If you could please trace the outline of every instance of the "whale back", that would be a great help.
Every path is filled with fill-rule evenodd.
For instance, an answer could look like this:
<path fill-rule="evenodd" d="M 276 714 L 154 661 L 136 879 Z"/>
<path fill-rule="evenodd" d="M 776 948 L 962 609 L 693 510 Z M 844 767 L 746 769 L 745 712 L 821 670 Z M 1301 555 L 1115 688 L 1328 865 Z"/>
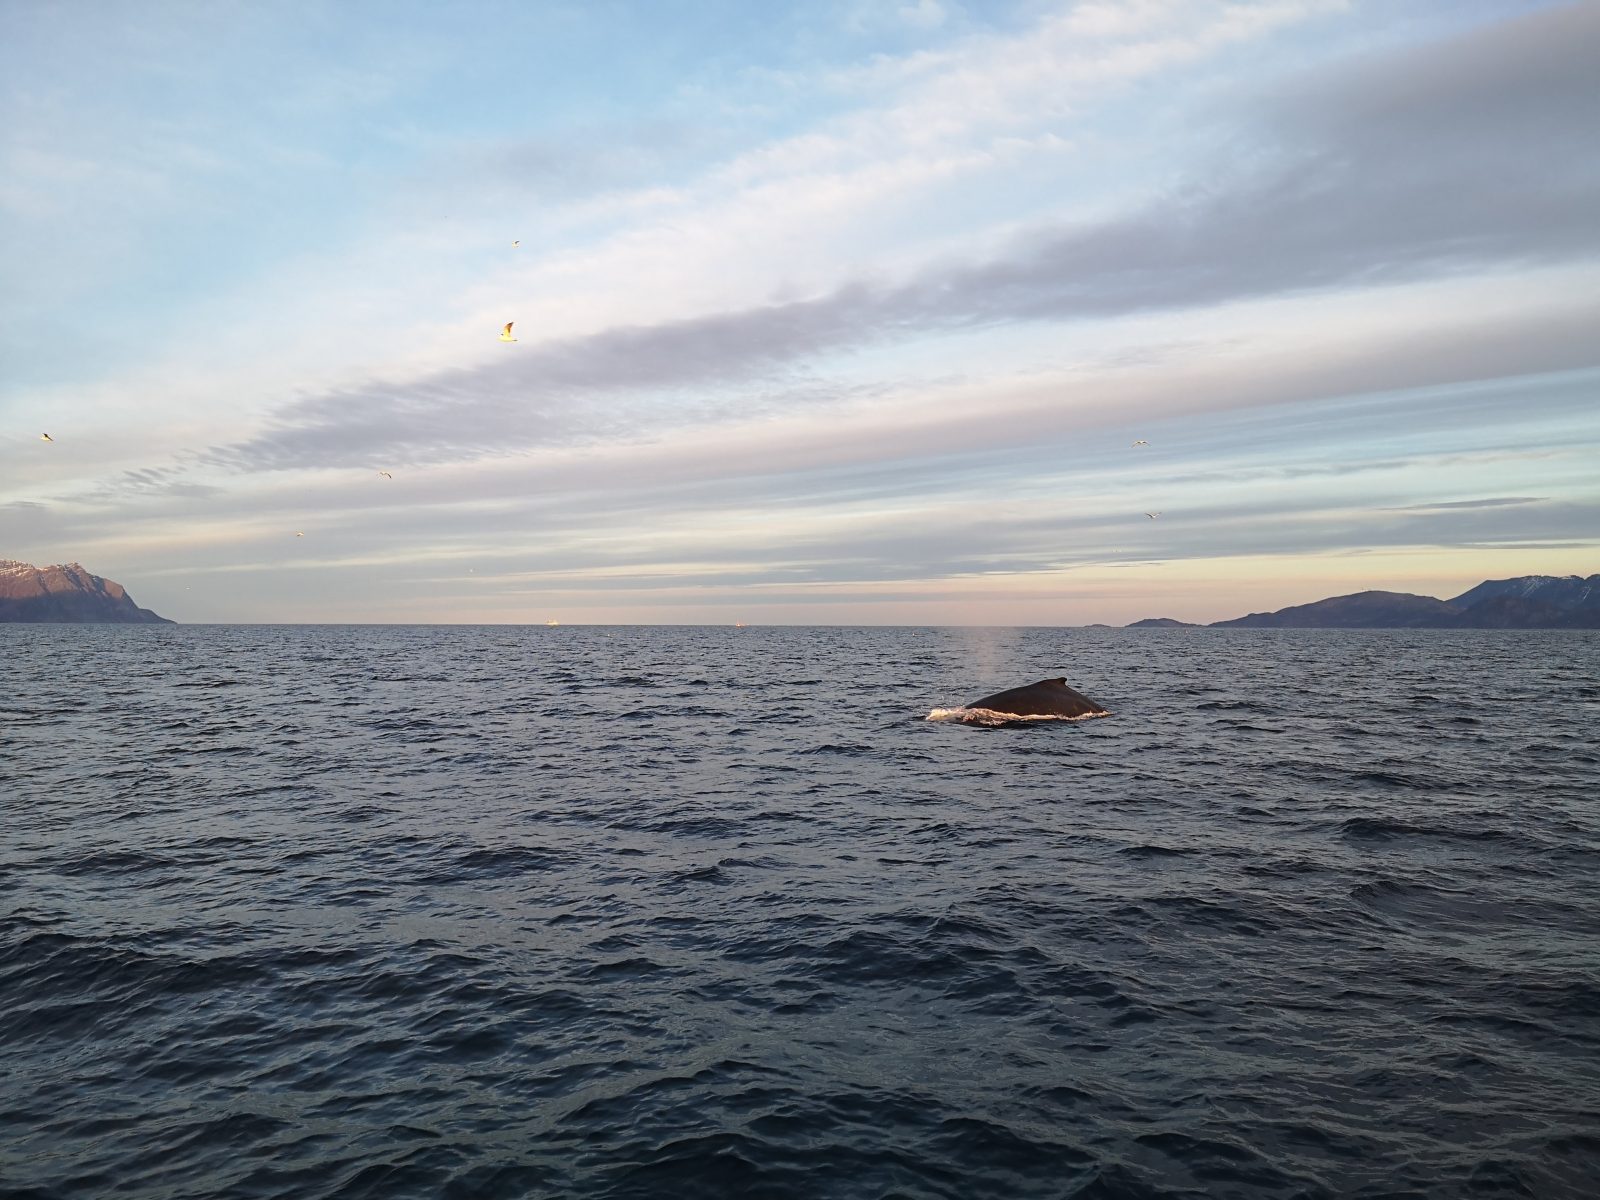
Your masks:
<path fill-rule="evenodd" d="M 968 710 L 979 709 L 1015 718 L 1045 717 L 1058 719 L 1109 715 L 1108 711 L 1068 685 L 1064 678 L 1055 678 L 1001 691 L 974 701 L 965 706 Z"/>

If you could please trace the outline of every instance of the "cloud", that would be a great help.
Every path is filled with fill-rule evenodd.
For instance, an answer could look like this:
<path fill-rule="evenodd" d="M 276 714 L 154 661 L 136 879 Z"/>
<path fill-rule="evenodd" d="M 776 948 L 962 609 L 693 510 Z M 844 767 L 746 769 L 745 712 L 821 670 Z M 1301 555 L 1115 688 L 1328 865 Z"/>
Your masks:
<path fill-rule="evenodd" d="M 520 350 L 508 347 L 503 364 L 441 372 L 424 381 L 393 385 L 377 383 L 303 399 L 274 413 L 273 428 L 246 441 L 211 448 L 196 456 L 200 464 L 243 470 L 359 465 L 374 461 L 437 462 L 499 454 L 533 445 L 583 445 L 599 440 L 640 436 L 661 424 L 661 417 L 623 399 L 597 405 L 593 398 L 704 383 L 748 379 L 850 340 L 864 318 L 865 290 L 846 289 L 820 302 L 797 302 L 646 327 L 624 327 Z M 729 416 L 735 402 L 699 405 L 698 420 Z M 670 423 L 683 424 L 690 415 L 682 406 L 673 410 Z"/>
<path fill-rule="evenodd" d="M 857 35 L 906 29 L 922 32 L 937 30 L 949 21 L 953 10 L 959 11 L 958 6 L 939 0 L 853 0 L 833 17 L 848 31 Z"/>
<path fill-rule="evenodd" d="M 947 12 L 939 0 L 915 0 L 914 3 L 902 4 L 897 10 L 897 15 L 908 25 L 926 29 L 935 28 L 943 24 L 947 18 Z"/>
<path fill-rule="evenodd" d="M 631 187 L 660 186 L 662 180 L 720 145 L 717 130 L 682 119 L 657 118 L 635 122 L 593 122 L 568 125 L 559 132 L 472 143 L 447 152 L 443 162 L 429 162 L 428 182 L 450 186 L 462 179 L 472 180 L 474 211 L 498 205 L 518 213 L 525 211 L 531 198 L 541 205 L 572 202 Z M 431 185 L 421 188 L 433 207 L 442 202 Z"/>
<path fill-rule="evenodd" d="M 1391 544 L 1393 528 L 1421 538 L 1432 518 L 1517 513 L 1519 539 L 1535 536 L 1552 506 L 1511 491 L 1536 479 L 1550 497 L 1571 493 L 1598 434 L 1582 420 L 1593 373 L 1460 385 L 1542 367 L 1564 352 L 1597 360 L 1594 308 L 1561 324 L 1535 308 L 1518 324 L 1461 321 L 1436 327 L 1396 324 L 1386 345 L 1355 328 L 1338 345 L 1313 332 L 1217 360 L 1200 348 L 1153 371 L 1129 365 L 995 385 L 951 382 L 940 395 L 913 391 L 897 406 L 882 398 L 817 419 L 795 414 L 516 459 L 398 473 L 394 481 L 316 471 L 257 477 L 201 502 L 151 494 L 134 504 L 81 497 L 60 516 L 79 537 L 157 540 L 172 545 L 205 538 L 207 561 L 253 560 L 285 530 L 315 526 L 315 554 L 371 561 L 494 560 L 536 571 L 633 569 L 642 575 L 720 561 L 757 576 L 824 578 L 888 570 L 1047 570 L 1053 564 L 1135 557 L 1184 557 L 1293 544 Z M 1437 510 L 1416 500 L 1499 485 L 1498 499 L 1529 503 Z M 1129 452 L 1127 428 L 1153 438 L 1149 451 Z M 1165 511 L 1162 523 L 1138 517 L 1148 507 Z"/>
<path fill-rule="evenodd" d="M 1430 44 L 1311 69 L 1279 91 L 1271 116 L 1291 136 L 1302 132 L 1324 142 L 1363 145 L 1364 157 L 1431 171 L 1438 152 L 1453 153 L 1492 141 L 1502 155 L 1522 153 L 1548 161 L 1556 152 L 1593 146 L 1587 135 L 1600 115 L 1600 95 L 1594 85 L 1600 10 L 1592 2 L 1549 6 Z"/>
<path fill-rule="evenodd" d="M 1596 89 L 1583 81 L 1600 75 L 1600 7 L 1545 12 L 1374 62 L 1364 60 L 1272 92 L 1264 128 L 1273 154 L 1244 166 L 1219 165 L 1204 179 L 1157 197 L 1131 213 L 1037 227 L 986 260 L 932 263 L 898 281 L 855 280 L 814 296 L 515 347 L 498 363 L 442 371 L 417 381 L 375 382 L 325 393 L 279 408 L 261 434 L 202 452 L 199 462 L 240 470 L 353 465 L 376 461 L 443 462 L 519 450 L 643 436 L 666 425 L 723 419 L 750 406 L 710 395 L 664 412 L 642 399 L 652 391 L 724 387 L 783 377 L 842 353 L 956 331 L 1025 322 L 1099 319 L 1342 287 L 1364 287 L 1478 271 L 1591 258 L 1600 253 L 1600 160 L 1582 150 L 1600 122 Z M 1459 110 L 1473 120 L 1445 120 Z"/>
<path fill-rule="evenodd" d="M 1317 5 L 1210 6 L 1078 5 L 1020 38 L 972 37 L 862 71 L 863 111 L 824 119 L 695 178 L 662 180 L 663 165 L 702 134 L 664 127 L 659 155 L 619 125 L 593 148 L 556 136 L 473 140 L 439 154 L 466 174 L 395 200 L 395 212 L 457 194 L 464 204 L 424 257 L 382 216 L 364 228 L 365 248 L 288 264 L 216 320 L 215 339 L 182 350 L 138 387 L 107 387 L 139 445 L 202 447 L 98 483 L 93 471 L 138 460 L 126 444 L 62 478 L 60 456 L 13 478 L 10 494 L 50 494 L 50 509 L 0 508 L 0 535 L 59 557 L 107 554 L 273 576 L 287 596 L 324 575 L 341 586 L 477 567 L 517 577 L 500 586 L 589 598 L 610 591 L 795 598 L 950 597 L 952 579 L 1000 597 L 1005 576 L 1042 595 L 1059 574 L 1146 563 L 1418 547 L 1582 544 L 1596 517 L 1582 457 L 1597 437 L 1582 386 L 1508 378 L 1600 362 L 1591 266 L 1600 249 L 1600 170 L 1587 146 L 1594 113 L 1592 12 L 1554 9 L 1434 44 L 1323 68 L 1225 99 L 1230 139 L 1218 139 L 1215 103 L 1196 137 L 1175 148 L 1151 142 L 1143 104 L 1189 63 L 1214 86 L 1239 59 L 1205 62 L 1207 49 L 1247 36 L 1220 19 L 1313 11 Z M 556 198 L 510 266 L 502 245 L 466 262 L 454 226 L 527 215 L 516 196 Z M 1120 154 L 1146 179 L 1086 208 L 1093 172 Z M 1096 104 L 1142 140 L 1112 149 L 1083 107 Z M 517 317 L 518 345 L 498 347 L 480 309 Z M 338 342 L 319 384 L 305 385 L 315 337 Z M 143 412 L 162 402 L 160 370 L 182 391 L 166 423 Z M 650 177 L 671 186 L 591 195 Z M 1148 454 L 1127 462 L 1133 436 L 1153 439 Z"/>
<path fill-rule="evenodd" d="M 1541 503 L 1547 501 L 1548 497 L 1498 497 L 1461 501 L 1445 501 L 1419 505 L 1412 505 L 1386 510 L 1400 512 L 1428 512 L 1444 510 L 1500 507 Z"/>
<path fill-rule="evenodd" d="M 791 295 L 822 295 L 847 284 L 840 263 L 906 264 L 929 243 L 971 232 L 975 207 L 996 207 L 978 193 L 1060 167 L 1067 150 L 1053 128 L 1078 104 L 1106 105 L 1119 89 L 1328 6 L 1310 1 L 1254 7 L 1249 22 L 1227 3 L 1140 5 L 1141 19 L 1112 36 L 1090 37 L 1058 18 L 1025 9 L 1003 32 L 974 21 L 930 51 L 874 58 L 917 68 L 875 75 L 845 101 L 817 95 L 829 68 L 811 59 L 783 108 L 726 134 L 726 121 L 705 121 L 704 104 L 652 106 L 655 122 L 624 101 L 582 128 L 517 115 L 516 95 L 468 127 L 446 106 L 434 120 L 382 125 L 418 101 L 417 74 L 464 49 L 459 28 L 434 41 L 396 25 L 355 22 L 353 63 L 369 68 L 404 49 L 395 105 L 376 114 L 362 88 L 349 89 L 326 54 L 294 73 L 293 91 L 352 93 L 325 121 L 234 121 L 236 104 L 181 103 L 191 91 L 208 100 L 247 63 L 253 71 L 304 45 L 300 25 L 263 18 L 265 59 L 244 51 L 252 36 L 215 61 L 192 51 L 217 32 L 214 22 L 137 22 L 174 78 L 170 114 L 174 147 L 154 146 L 155 177 L 177 205 L 155 205 L 163 220 L 108 228 L 106 220 L 65 217 L 27 242 L 49 253 L 26 264 L 30 296 L 59 283 L 68 289 L 15 327 L 40 385 L 85 372 L 72 337 L 83 306 L 71 297 L 94 295 L 98 363 L 119 403 L 134 376 L 148 372 L 155 401 L 176 412 L 171 377 L 210 375 L 189 397 L 227 389 L 253 418 L 279 399 L 272 383 L 351 386 L 371 361 L 398 375 L 472 360 L 472 340 L 460 332 L 481 310 L 521 296 L 520 315 L 563 336 L 684 315 L 730 313 L 764 301 L 787 284 Z M 115 102 L 139 71 L 112 61 L 89 88 L 139 135 L 120 139 L 121 124 L 94 124 L 98 160 L 115 161 L 114 147 L 149 143 L 150 114 Z M 516 265 L 470 250 L 504 242 L 474 232 L 514 221 L 526 242 Z M 763 131 L 778 135 L 708 171 L 702 161 Z M 72 123 L 29 121 L 51 146 L 74 144 Z M 184 146 L 220 160 L 215 169 L 173 168 Z M 514 74 L 522 55 L 489 53 L 482 69 Z M 74 187 L 82 211 L 103 214 L 103 190 Z M 134 255 L 111 289 L 105 266 L 120 247 Z M 476 40 L 515 41 L 504 23 L 471 34 Z M 607 187 L 638 180 L 643 160 L 655 186 Z M 87 271 L 62 269 L 65 252 L 82 256 Z M 351 171 L 352 135 L 362 148 Z"/>

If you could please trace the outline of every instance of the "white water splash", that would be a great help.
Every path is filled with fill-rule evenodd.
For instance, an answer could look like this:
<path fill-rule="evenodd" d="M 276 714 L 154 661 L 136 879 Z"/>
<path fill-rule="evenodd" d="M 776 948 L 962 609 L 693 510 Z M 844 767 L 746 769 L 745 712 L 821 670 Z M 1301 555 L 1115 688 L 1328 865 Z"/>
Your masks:
<path fill-rule="evenodd" d="M 983 708 L 935 708 L 925 717 L 927 721 L 960 723 L 993 726 L 1022 722 L 1072 722 L 1110 716 L 1109 712 L 1104 711 L 1087 713 L 1073 716 L 1054 714 L 1011 714 Z"/>

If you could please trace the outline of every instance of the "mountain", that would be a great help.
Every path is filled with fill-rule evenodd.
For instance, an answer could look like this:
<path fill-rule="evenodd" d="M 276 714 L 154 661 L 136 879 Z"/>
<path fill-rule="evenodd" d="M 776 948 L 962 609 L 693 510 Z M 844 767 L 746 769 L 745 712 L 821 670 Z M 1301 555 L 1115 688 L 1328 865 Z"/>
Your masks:
<path fill-rule="evenodd" d="M 1411 594 L 1379 591 L 1367 591 L 1263 613 L 1253 613 L 1244 617 L 1211 623 L 1213 627 L 1280 628 L 1423 628 L 1452 627 L 1459 612 L 1453 606 L 1435 598 Z"/>
<path fill-rule="evenodd" d="M 27 563 L 0 559 L 0 623 L 175 623 L 147 609 L 138 607 L 120 584 L 92 574 L 76 563 L 39 568 Z"/>
<path fill-rule="evenodd" d="M 1551 605 L 1561 609 L 1579 609 L 1600 608 L 1600 573 L 1586 578 L 1576 576 L 1558 577 L 1538 575 L 1483 582 L 1449 602 L 1463 609 L 1475 607 L 1487 601 L 1504 599 Z"/>
<path fill-rule="evenodd" d="M 1600 629 L 1600 573 L 1586 577 L 1529 576 L 1484 582 L 1449 601 L 1419 595 L 1381 591 L 1367 591 L 1212 623 L 1212 627 L 1261 628 L 1471 628 L 1494 629 Z M 1134 622 L 1130 627 L 1171 627 L 1183 624 L 1165 617 Z"/>
<path fill-rule="evenodd" d="M 1129 624 L 1126 628 L 1197 628 L 1196 624 L 1177 620 L 1172 618 L 1147 618 Z"/>

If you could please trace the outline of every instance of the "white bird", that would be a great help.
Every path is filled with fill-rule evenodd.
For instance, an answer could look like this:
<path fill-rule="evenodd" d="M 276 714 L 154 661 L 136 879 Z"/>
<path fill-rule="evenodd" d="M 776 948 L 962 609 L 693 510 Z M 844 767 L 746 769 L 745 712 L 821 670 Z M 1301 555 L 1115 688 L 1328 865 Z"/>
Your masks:
<path fill-rule="evenodd" d="M 520 239 L 511 241 L 512 248 L 520 247 Z"/>
<path fill-rule="evenodd" d="M 378 472 L 381 475 L 386 478 L 392 479 L 393 477 L 391 473 L 385 470 L 380 469 Z"/>
<path fill-rule="evenodd" d="M 41 433 L 41 440 L 48 443 L 53 443 L 53 438 L 47 433 Z"/>
<path fill-rule="evenodd" d="M 1131 446 L 1135 447 L 1148 445 L 1148 441 L 1144 439 L 1140 439 L 1133 442 Z"/>
<path fill-rule="evenodd" d="M 1153 520 L 1160 516 L 1162 514 L 1158 511 L 1159 512 L 1146 512 L 1144 515 Z"/>
<path fill-rule="evenodd" d="M 303 538 L 304 536 L 303 532 L 296 531 L 295 536 L 298 538 Z"/>
<path fill-rule="evenodd" d="M 512 336 L 511 332 L 514 322 L 507 322 L 504 327 L 500 335 L 500 340 L 507 342 L 515 342 L 517 339 Z"/>

